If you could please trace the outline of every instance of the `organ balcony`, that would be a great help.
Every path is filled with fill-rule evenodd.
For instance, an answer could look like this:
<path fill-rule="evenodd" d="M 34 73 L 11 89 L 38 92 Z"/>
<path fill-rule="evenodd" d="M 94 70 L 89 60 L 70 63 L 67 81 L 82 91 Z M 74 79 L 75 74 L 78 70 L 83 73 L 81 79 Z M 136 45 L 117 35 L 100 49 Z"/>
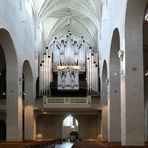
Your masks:
<path fill-rule="evenodd" d="M 100 110 L 101 108 L 101 106 L 99 98 L 94 96 L 80 97 L 53 97 L 43 96 L 36 100 L 34 107 L 35 105 L 35 110 L 39 110 L 43 108 L 46 109 L 50 110 L 51 109 L 57 109 L 55 108 L 62 109 L 91 109 Z"/>

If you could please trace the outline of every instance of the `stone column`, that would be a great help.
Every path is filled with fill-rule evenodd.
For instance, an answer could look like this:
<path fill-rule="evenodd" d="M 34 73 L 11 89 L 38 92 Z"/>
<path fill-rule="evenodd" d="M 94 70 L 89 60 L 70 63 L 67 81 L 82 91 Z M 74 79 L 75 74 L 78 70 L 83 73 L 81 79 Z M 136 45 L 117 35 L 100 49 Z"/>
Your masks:
<path fill-rule="evenodd" d="M 21 82 L 21 77 L 19 81 L 17 75 L 17 70 L 13 67 L 8 67 L 7 70 L 7 90 L 6 97 L 7 95 L 6 104 L 6 126 L 7 124 L 6 131 L 6 140 L 9 141 L 22 141 L 22 96 L 21 89 L 22 87 Z"/>
<path fill-rule="evenodd" d="M 123 55 L 123 59 L 122 64 L 123 74 L 121 80 L 121 135 L 122 145 L 133 146 L 143 146 L 144 144 L 144 83 L 143 76 L 144 78 L 143 69 L 143 23 L 144 15 L 146 4 L 146 0 L 141 1 L 139 0 L 128 0 L 127 3 L 126 17 L 125 24 L 125 49 L 123 45 L 123 49 L 124 51 Z"/>
<path fill-rule="evenodd" d="M 127 46 L 126 53 L 125 51 L 126 59 L 124 57 L 123 63 L 123 67 L 122 67 L 124 72 L 122 77 L 121 80 L 121 141 L 123 146 L 143 146 L 144 144 L 144 92 L 143 75 L 144 77 L 143 70 L 143 57 L 142 42 L 142 38 L 138 32 L 136 36 L 134 34 L 134 38 L 133 39 L 133 34 L 131 31 L 129 34 L 128 32 L 128 37 L 129 41 L 126 42 Z M 129 45 L 133 42 L 132 46 Z M 131 40 L 134 39 L 134 41 Z"/>
<path fill-rule="evenodd" d="M 33 104 L 28 103 L 28 104 L 25 105 L 24 112 L 24 118 L 25 116 L 24 120 L 25 118 L 24 124 L 25 122 L 25 132 L 24 130 L 25 134 L 25 140 L 35 140 L 35 135 L 34 130 L 35 132 L 34 125 L 34 115 Z"/>
<path fill-rule="evenodd" d="M 121 110 L 120 105 L 121 107 L 120 102 L 121 104 L 120 98 L 121 100 L 120 95 L 120 74 L 112 71 L 110 78 L 109 88 L 108 103 L 108 141 L 111 142 L 120 142 L 121 140 Z"/>
<path fill-rule="evenodd" d="M 36 130 L 37 132 L 36 122 L 36 118 L 37 116 L 34 111 L 34 140 L 36 140 L 36 134 L 37 136 Z"/>
<path fill-rule="evenodd" d="M 122 145 L 140 146 L 142 145 L 143 147 L 144 143 L 144 105 L 143 86 L 143 73 L 141 68 L 137 65 L 135 66 L 137 67 L 128 66 L 127 64 L 127 69 L 125 79 L 122 79 L 121 84 L 121 131 Z"/>
<path fill-rule="evenodd" d="M 35 138 L 35 134 L 34 119 L 34 102 L 33 87 L 33 80 L 31 76 L 26 74 L 26 78 L 24 78 L 25 84 L 25 90 L 26 96 L 25 94 L 24 110 L 24 127 L 25 131 L 24 129 L 25 137 L 24 135 L 25 140 L 34 140 Z"/>
<path fill-rule="evenodd" d="M 21 66 L 17 64 L 19 64 L 19 60 L 17 57 L 14 45 L 12 39 L 10 35 L 6 30 L 2 29 L 0 31 L 0 42 L 3 49 L 6 61 L 6 102 L 6 140 L 9 141 L 21 141 L 22 139 L 22 94 L 21 90 L 22 88 L 22 84 L 21 77 L 19 77 L 19 69 L 17 69 Z"/>
<path fill-rule="evenodd" d="M 102 115 L 101 128 L 101 140 L 104 141 L 108 141 L 108 105 L 103 105 L 102 108 Z"/>
<path fill-rule="evenodd" d="M 107 82 L 108 84 L 107 73 L 107 65 L 106 63 L 107 62 L 103 63 L 102 78 L 101 80 L 100 78 L 101 82 L 101 99 L 102 109 L 102 113 L 101 128 L 101 140 L 104 141 L 108 141 L 108 97 L 107 86 L 108 88 L 107 84 L 108 86 Z"/>

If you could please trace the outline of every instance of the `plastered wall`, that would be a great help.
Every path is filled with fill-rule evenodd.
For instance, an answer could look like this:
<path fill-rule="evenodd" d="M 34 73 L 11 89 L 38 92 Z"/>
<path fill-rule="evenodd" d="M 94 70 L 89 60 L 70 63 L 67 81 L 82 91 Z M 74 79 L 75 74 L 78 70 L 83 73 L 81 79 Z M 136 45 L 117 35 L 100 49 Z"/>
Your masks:
<path fill-rule="evenodd" d="M 37 131 L 37 139 L 47 138 L 51 139 L 56 138 L 62 138 L 62 127 L 64 116 L 62 115 L 41 115 L 37 117 L 36 125 Z M 80 138 L 81 139 L 97 139 L 100 132 L 100 124 L 101 124 L 99 119 L 97 115 L 77 115 L 73 116 L 78 120 L 79 125 L 78 130 Z"/>

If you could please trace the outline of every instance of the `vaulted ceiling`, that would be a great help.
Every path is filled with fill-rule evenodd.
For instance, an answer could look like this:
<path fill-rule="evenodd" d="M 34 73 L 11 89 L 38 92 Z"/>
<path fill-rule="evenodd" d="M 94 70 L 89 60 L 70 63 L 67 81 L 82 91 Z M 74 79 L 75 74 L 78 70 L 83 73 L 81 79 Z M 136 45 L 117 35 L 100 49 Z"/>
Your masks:
<path fill-rule="evenodd" d="M 61 38 L 66 34 L 69 29 L 73 35 L 77 37 L 85 36 L 84 37 L 85 39 L 88 44 L 95 47 L 97 46 L 96 40 L 97 38 L 97 34 L 99 30 L 100 19 L 101 13 L 101 0 L 29 0 L 31 5 L 32 5 L 34 12 L 34 18 L 36 22 L 40 23 L 40 26 L 41 24 L 43 30 L 44 38 L 48 44 L 52 43 L 55 37 Z"/>

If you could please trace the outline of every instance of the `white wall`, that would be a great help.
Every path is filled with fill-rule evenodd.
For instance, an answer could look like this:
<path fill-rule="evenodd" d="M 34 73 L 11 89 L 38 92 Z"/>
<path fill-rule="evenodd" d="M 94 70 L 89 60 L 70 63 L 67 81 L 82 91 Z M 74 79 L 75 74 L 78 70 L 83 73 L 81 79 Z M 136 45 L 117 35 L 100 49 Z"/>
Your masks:
<path fill-rule="evenodd" d="M 101 29 L 101 34 L 98 38 L 99 42 L 99 53 L 100 70 L 100 74 L 102 74 L 103 64 L 103 62 L 105 59 L 108 65 L 109 63 L 110 49 L 113 32 L 115 28 L 118 28 L 120 35 L 120 49 L 123 49 L 124 51 L 124 33 L 125 29 L 124 25 L 125 19 L 126 1 L 127 0 L 108 0 L 108 5 L 107 7 L 106 5 L 107 3 L 104 1 L 103 0 L 102 12 Z M 109 66 L 108 69 L 109 71 Z"/>
<path fill-rule="evenodd" d="M 16 1 L 8 0 L 1 0 L 0 3 L 0 28 L 3 28 L 9 32 L 14 44 L 18 60 L 19 66 L 19 72 L 21 76 L 22 66 L 24 61 L 27 60 L 30 62 L 32 69 L 33 72 L 36 78 L 37 72 L 37 56 L 36 51 L 43 46 L 42 45 L 41 38 L 39 34 L 40 34 L 40 30 L 35 29 L 33 18 L 29 15 L 25 7 L 25 2 L 28 0 L 14 0 Z M 35 62 L 34 60 L 35 58 Z"/>

